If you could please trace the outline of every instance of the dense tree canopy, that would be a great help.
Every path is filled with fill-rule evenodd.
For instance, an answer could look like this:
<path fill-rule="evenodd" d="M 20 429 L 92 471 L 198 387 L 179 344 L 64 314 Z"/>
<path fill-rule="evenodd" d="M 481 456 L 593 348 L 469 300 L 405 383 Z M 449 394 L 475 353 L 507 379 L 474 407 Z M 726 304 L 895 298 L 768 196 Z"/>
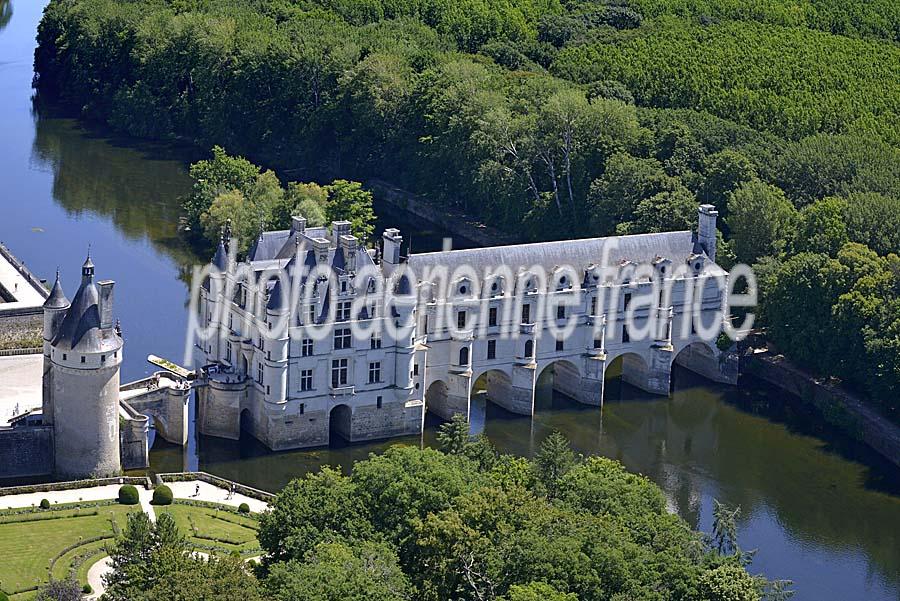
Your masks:
<path fill-rule="evenodd" d="M 900 7 L 890 0 L 440 0 L 226 0 L 215 2 L 171 0 L 51 0 L 40 26 L 35 62 L 39 95 L 62 102 L 121 131 L 145 137 L 188 139 L 206 148 L 217 145 L 310 183 L 279 186 L 273 174 L 215 148 L 213 159 L 194 166 L 195 190 L 185 207 L 190 228 L 213 241 L 229 219 L 247 247 L 261 227 L 286 227 L 291 214 L 301 212 L 314 224 L 337 217 L 351 220 L 358 236 L 371 234 L 371 199 L 355 181 L 379 178 L 463 210 L 477 218 L 531 240 L 694 228 L 698 201 L 717 205 L 724 237 L 719 256 L 727 267 L 734 250 L 740 261 L 763 262 L 774 281 L 796 269 L 812 282 L 812 263 L 835 259 L 849 241 L 867 245 L 885 261 L 899 251 L 900 155 Z M 877 388 L 864 382 L 864 371 L 839 370 L 859 390 L 896 391 L 899 382 L 886 356 L 900 344 L 897 332 L 881 318 L 861 346 L 840 335 L 831 337 L 840 354 L 854 353 L 879 371 Z M 838 372 L 804 353 L 811 339 L 775 332 L 784 325 L 768 321 L 781 350 L 807 367 L 837 376 Z M 818 305 L 808 287 L 790 294 L 802 307 Z M 895 300 L 896 292 L 879 292 L 886 303 Z"/>

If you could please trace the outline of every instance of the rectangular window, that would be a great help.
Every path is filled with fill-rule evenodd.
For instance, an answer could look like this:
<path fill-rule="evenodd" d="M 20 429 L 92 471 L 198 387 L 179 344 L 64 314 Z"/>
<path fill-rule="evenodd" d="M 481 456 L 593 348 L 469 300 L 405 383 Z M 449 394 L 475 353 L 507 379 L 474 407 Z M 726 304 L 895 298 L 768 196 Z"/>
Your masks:
<path fill-rule="evenodd" d="M 232 359 L 232 356 L 231 347 L 230 343 L 226 343 L 226 360 L 230 363 Z"/>
<path fill-rule="evenodd" d="M 381 396 L 377 396 L 376 401 L 376 403 L 377 409 L 381 409 L 383 405 L 383 397 Z"/>
<path fill-rule="evenodd" d="M 334 337 L 334 348 L 337 350 L 351 348 L 351 332 L 350 328 L 340 328 L 335 330 Z"/>
<path fill-rule="evenodd" d="M 530 313 L 530 309 L 531 305 L 529 304 L 524 304 L 522 307 L 522 316 L 521 323 L 526 324 L 531 323 Z"/>
<path fill-rule="evenodd" d="M 267 385 L 266 388 L 266 394 L 269 395 L 270 393 L 270 386 Z"/>
<path fill-rule="evenodd" d="M 229 313 L 228 326 L 230 330 L 233 330 L 233 314 Z"/>
<path fill-rule="evenodd" d="M 304 357 L 312 356 L 314 353 L 314 341 L 308 338 L 304 338 L 301 342 L 301 356 Z"/>
<path fill-rule="evenodd" d="M 63 353 L 63 361 L 66 361 L 67 359 L 67 354 L 65 353 Z"/>
<path fill-rule="evenodd" d="M 106 359 L 106 357 L 105 355 L 101 355 L 100 360 L 101 364 L 105 363 Z"/>
<path fill-rule="evenodd" d="M 597 303 L 597 298 L 598 297 L 595 296 L 591 297 L 591 302 L 590 315 L 594 316 L 596 315 Z"/>
<path fill-rule="evenodd" d="M 373 333 L 370 339 L 370 349 L 374 350 L 382 348 L 382 341 L 380 335 Z"/>
<path fill-rule="evenodd" d="M 309 369 L 307 370 L 301 370 L 300 381 L 300 390 L 304 392 L 307 391 L 311 391 L 313 388 L 313 370 Z"/>
<path fill-rule="evenodd" d="M 337 308 L 336 321 L 342 322 L 350 320 L 351 301 L 342 301 L 338 303 Z"/>
<path fill-rule="evenodd" d="M 305 412 L 305 405 L 304 403 L 300 403 L 299 405 L 298 412 L 299 415 L 303 415 Z"/>
<path fill-rule="evenodd" d="M 310 304 L 308 308 L 308 312 L 307 325 L 314 324 L 316 319 L 317 308 L 315 304 Z"/>
<path fill-rule="evenodd" d="M 332 388 L 336 388 L 346 386 L 348 382 L 348 367 L 349 363 L 347 358 L 339 359 L 332 360 L 332 371 L 331 375 L 332 381 Z"/>
<path fill-rule="evenodd" d="M 416 376 L 419 374 L 419 365 L 416 363 L 414 363 L 413 368 L 413 375 Z"/>
<path fill-rule="evenodd" d="M 264 372 L 264 367 L 262 362 L 258 362 L 258 367 L 257 380 L 259 384 L 263 384 Z"/>
<path fill-rule="evenodd" d="M 466 311 L 459 311 L 457 314 L 457 327 L 459 330 L 463 330 L 466 328 L 466 324 L 467 320 Z"/>
<path fill-rule="evenodd" d="M 497 308 L 492 306 L 489 310 L 489 326 L 492 327 L 497 326 Z"/>
<path fill-rule="evenodd" d="M 496 359 L 496 340 L 489 340 L 487 346 L 487 359 Z"/>
<path fill-rule="evenodd" d="M 598 349 L 602 348 L 602 339 L 594 339 L 593 343 L 593 347 L 594 349 Z"/>
<path fill-rule="evenodd" d="M 85 356 L 81 356 L 81 362 L 83 365 L 86 361 L 86 357 Z"/>
<path fill-rule="evenodd" d="M 564 342 L 562 339 L 558 339 L 557 338 L 555 347 L 556 351 L 563 351 L 564 349 Z"/>
<path fill-rule="evenodd" d="M 624 301 L 623 310 L 627 310 L 630 304 L 632 295 L 630 294 L 632 293 L 626 293 L 624 296 Z"/>
<path fill-rule="evenodd" d="M 377 383 L 381 381 L 381 362 L 369 362 L 368 377 L 368 383 L 371 384 Z"/>
<path fill-rule="evenodd" d="M 565 307 L 564 305 L 560 305 L 558 306 L 557 307 L 557 319 L 560 320 L 565 319 Z"/>
<path fill-rule="evenodd" d="M 622 334 L 622 342 L 625 343 L 630 342 L 630 337 L 627 326 L 623 325 Z"/>

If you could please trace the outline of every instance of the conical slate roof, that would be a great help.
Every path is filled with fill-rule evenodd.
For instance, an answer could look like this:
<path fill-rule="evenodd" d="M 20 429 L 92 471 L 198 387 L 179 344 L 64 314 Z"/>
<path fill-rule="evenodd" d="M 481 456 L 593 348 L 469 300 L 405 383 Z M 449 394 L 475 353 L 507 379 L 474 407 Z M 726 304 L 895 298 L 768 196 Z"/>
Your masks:
<path fill-rule="evenodd" d="M 227 252 L 224 245 L 224 241 L 221 237 L 215 253 L 211 263 L 220 271 L 225 271 L 227 267 Z"/>
<path fill-rule="evenodd" d="M 49 309 L 64 309 L 70 306 L 70 302 L 65 295 L 60 280 L 59 273 L 57 270 L 55 282 L 48 297 L 43 305 L 44 308 Z"/>
<path fill-rule="evenodd" d="M 123 343 L 121 339 L 112 328 L 102 329 L 100 325 L 99 304 L 99 289 L 93 281 L 93 265 L 89 257 L 83 266 L 82 283 L 75 295 L 63 321 L 51 344 L 60 349 L 86 353 L 109 352 L 120 349 Z"/>
<path fill-rule="evenodd" d="M 281 283 L 280 279 L 276 279 L 275 283 L 270 292 L 267 304 L 267 310 L 277 311 L 283 307 L 283 299 Z"/>

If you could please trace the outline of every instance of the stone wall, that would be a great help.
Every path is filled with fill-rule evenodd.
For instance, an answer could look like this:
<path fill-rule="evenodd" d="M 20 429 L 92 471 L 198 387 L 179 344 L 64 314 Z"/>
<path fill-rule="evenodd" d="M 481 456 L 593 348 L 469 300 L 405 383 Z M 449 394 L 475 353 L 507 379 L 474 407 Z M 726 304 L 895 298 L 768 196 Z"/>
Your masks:
<path fill-rule="evenodd" d="M 41 348 L 42 344 L 43 314 L 42 308 L 34 308 L 14 309 L 4 311 L 0 309 L 0 350 L 30 348 Z"/>
<path fill-rule="evenodd" d="M 376 405 L 358 406 L 353 409 L 351 424 L 351 442 L 355 442 L 403 436 L 417 435 L 421 432 L 424 407 L 422 401 L 395 401 L 383 403 L 380 409 Z"/>
<path fill-rule="evenodd" d="M 50 475 L 53 471 L 53 440 L 52 428 L 47 426 L 25 427 L 0 430 L 0 479 L 19 478 Z"/>
<path fill-rule="evenodd" d="M 825 420 L 847 432 L 850 436 L 864 443 L 896 465 L 900 466 L 900 426 L 890 421 L 865 403 L 837 386 L 818 379 L 792 364 L 782 356 L 769 353 L 751 354 L 748 360 L 742 362 L 742 372 L 755 376 L 811 404 L 819 410 Z"/>
<path fill-rule="evenodd" d="M 378 199 L 385 202 L 398 211 L 402 211 L 439 226 L 457 236 L 482 246 L 494 246 L 520 243 L 522 240 L 515 236 L 488 226 L 474 220 L 469 216 L 448 208 L 445 203 L 438 205 L 426 197 L 403 190 L 381 180 L 371 179 L 364 184 L 375 193 Z"/>

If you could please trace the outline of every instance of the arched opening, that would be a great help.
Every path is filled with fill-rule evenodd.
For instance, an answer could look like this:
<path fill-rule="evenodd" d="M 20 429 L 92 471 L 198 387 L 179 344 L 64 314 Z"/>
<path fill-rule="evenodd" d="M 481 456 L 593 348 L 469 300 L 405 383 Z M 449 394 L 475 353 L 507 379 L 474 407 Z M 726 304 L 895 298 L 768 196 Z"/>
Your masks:
<path fill-rule="evenodd" d="M 532 339 L 528 339 L 525 343 L 524 348 L 524 357 L 530 359 L 534 357 L 534 342 Z"/>
<path fill-rule="evenodd" d="M 640 389 L 648 374 L 648 366 L 642 356 L 636 353 L 625 353 L 617 356 L 607 363 L 604 374 L 605 401 L 630 399 L 635 398 L 637 392 L 635 388 Z"/>
<path fill-rule="evenodd" d="M 581 386 L 581 372 L 575 364 L 566 360 L 558 360 L 545 365 L 538 375 L 535 387 L 534 409 L 535 413 L 543 409 L 567 408 L 576 405 L 577 387 Z"/>
<path fill-rule="evenodd" d="M 721 377 L 717 353 L 707 342 L 697 341 L 687 345 L 676 354 L 673 363 L 672 375 L 670 379 L 671 390 L 675 390 L 677 381 L 677 387 L 689 387 L 699 382 L 696 375 L 718 381 Z M 678 365 L 682 369 L 674 369 Z"/>
<path fill-rule="evenodd" d="M 254 436 L 254 421 L 252 413 L 249 409 L 243 409 L 240 414 L 240 437 L 243 438 L 246 436 Z"/>
<path fill-rule="evenodd" d="M 352 441 L 352 410 L 347 404 L 340 404 L 332 408 L 329 415 L 329 446 L 342 446 Z"/>
<path fill-rule="evenodd" d="M 148 448 L 152 449 L 155 445 L 160 447 L 166 445 L 165 438 L 167 427 L 165 421 L 152 414 L 148 413 L 146 414 L 150 419 L 148 437 Z"/>
<path fill-rule="evenodd" d="M 484 432 L 487 421 L 497 419 L 511 419 L 520 417 L 510 410 L 514 399 L 514 394 L 511 377 L 505 372 L 501 370 L 488 370 L 473 380 L 470 398 L 470 409 L 469 416 L 472 433 L 479 433 Z"/>
<path fill-rule="evenodd" d="M 459 366 L 465 366 L 469 365 L 469 349 L 467 346 L 460 349 L 459 354 Z"/>
<path fill-rule="evenodd" d="M 437 422 L 444 420 L 448 409 L 448 386 L 443 380 L 436 380 L 430 384 L 425 393 L 425 399 L 426 421 Z"/>

